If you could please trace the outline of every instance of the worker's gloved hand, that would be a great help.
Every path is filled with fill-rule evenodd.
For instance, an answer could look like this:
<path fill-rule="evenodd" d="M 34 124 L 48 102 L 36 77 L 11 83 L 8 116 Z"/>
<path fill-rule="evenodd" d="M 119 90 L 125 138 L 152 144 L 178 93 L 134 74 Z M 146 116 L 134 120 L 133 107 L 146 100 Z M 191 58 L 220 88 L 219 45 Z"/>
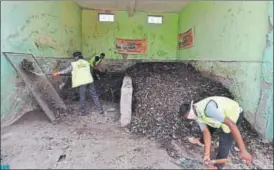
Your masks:
<path fill-rule="evenodd" d="M 251 164 L 252 163 L 252 159 L 253 159 L 251 155 L 245 150 L 246 151 L 240 151 L 239 155 L 242 160 L 246 161 L 247 164 Z"/>
<path fill-rule="evenodd" d="M 208 165 L 210 161 L 210 154 L 204 154 L 203 160 L 204 164 Z"/>
<path fill-rule="evenodd" d="M 55 77 L 59 76 L 59 72 L 54 72 L 53 75 L 53 77 Z"/>

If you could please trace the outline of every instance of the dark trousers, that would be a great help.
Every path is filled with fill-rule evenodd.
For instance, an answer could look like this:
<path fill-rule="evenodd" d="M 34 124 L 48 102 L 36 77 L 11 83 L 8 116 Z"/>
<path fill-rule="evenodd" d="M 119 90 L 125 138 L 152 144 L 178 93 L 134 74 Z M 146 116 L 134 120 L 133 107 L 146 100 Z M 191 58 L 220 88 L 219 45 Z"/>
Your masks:
<path fill-rule="evenodd" d="M 216 156 L 216 159 L 224 159 L 228 157 L 230 150 L 233 144 L 233 137 L 231 133 L 225 133 L 222 129 L 220 133 L 218 133 L 219 137 L 219 145 L 218 152 Z M 239 117 L 236 124 L 237 124 L 238 128 L 240 125 L 241 120 L 242 122 L 243 117 L 243 113 L 240 113 Z M 212 128 L 214 127 L 207 126 L 207 128 L 209 129 L 211 136 L 215 131 L 216 133 L 217 128 Z M 223 169 L 223 168 L 225 164 L 216 164 L 215 166 L 219 169 Z M 200 141 L 203 145 L 204 143 L 204 139 L 202 134 L 201 136 Z"/>
<path fill-rule="evenodd" d="M 90 96 L 91 96 L 93 101 L 97 108 L 98 110 L 99 108 L 101 114 L 103 111 L 103 109 L 100 103 L 99 98 L 96 91 L 95 87 L 93 83 L 90 84 L 82 85 L 79 87 L 80 93 L 80 102 L 83 115 L 84 114 L 86 114 L 85 106 L 86 96 L 86 90 Z"/>
<path fill-rule="evenodd" d="M 92 73 L 93 78 L 96 82 L 97 79 L 98 81 L 100 77 L 99 74 L 100 72 L 98 70 L 94 69 L 93 68 Z"/>

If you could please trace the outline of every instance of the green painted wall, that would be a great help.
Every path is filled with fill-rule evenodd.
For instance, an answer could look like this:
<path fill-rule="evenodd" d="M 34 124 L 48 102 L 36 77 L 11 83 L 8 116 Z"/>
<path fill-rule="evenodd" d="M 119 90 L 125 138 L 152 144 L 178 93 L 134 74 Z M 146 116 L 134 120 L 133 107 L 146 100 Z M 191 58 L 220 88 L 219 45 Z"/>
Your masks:
<path fill-rule="evenodd" d="M 244 2 L 240 1 L 239 2 L 223 1 L 200 1 L 198 2 L 193 2 L 184 8 L 180 14 L 179 32 L 183 32 L 192 27 L 194 27 L 195 40 L 195 44 L 193 48 L 178 51 L 178 59 L 188 59 L 209 60 L 238 61 L 261 61 L 263 50 L 265 46 L 265 36 L 267 33 L 268 25 L 267 14 L 268 2 L 254 2 L 248 1 Z M 260 21 L 260 24 L 256 24 L 254 28 L 254 21 Z"/>
<path fill-rule="evenodd" d="M 266 1 L 261 2 L 249 1 L 200 1 L 196 2 L 192 2 L 183 9 L 179 16 L 179 34 L 193 27 L 194 29 L 194 46 L 191 48 L 177 51 L 177 60 L 197 60 L 192 62 L 197 69 L 211 74 L 221 81 L 230 89 L 244 109 L 246 118 L 255 126 L 259 133 L 265 136 L 265 131 L 267 124 L 265 117 L 265 109 L 258 111 L 258 106 L 261 96 L 261 74 L 263 55 L 266 44 L 266 36 L 269 28 L 268 21 L 268 7 L 269 3 Z M 258 117 L 262 118 L 259 122 Z"/>
<path fill-rule="evenodd" d="M 81 49 L 81 9 L 76 4 L 71 1 L 1 1 L 1 52 L 12 52 L 31 53 L 37 56 L 44 56 L 67 57 L 71 55 L 72 51 Z M 1 118 L 12 111 L 20 110 L 21 107 L 27 105 L 20 96 L 22 96 L 20 88 L 18 90 L 17 83 L 18 79 L 15 77 L 17 76 L 14 70 L 13 70 L 2 54 L 1 59 Z"/>
<path fill-rule="evenodd" d="M 265 1 L 260 2 L 244 1 L 202 1 L 190 2 L 179 14 L 173 13 L 155 14 L 136 12 L 131 19 L 126 11 L 115 11 L 115 23 L 102 23 L 98 21 L 98 12 L 94 10 L 81 10 L 73 1 L 1 1 L 1 51 L 21 52 L 32 53 L 36 56 L 42 56 L 69 57 L 74 50 L 82 50 L 85 56 L 93 56 L 102 52 L 106 53 L 108 59 L 120 59 L 121 55 L 115 52 L 115 38 L 136 39 L 148 38 L 148 53 L 144 55 L 129 55 L 127 59 L 158 60 L 186 60 L 192 62 L 197 69 L 213 75 L 230 89 L 244 109 L 246 117 L 260 133 L 269 139 L 273 139 L 273 37 L 273 4 Z M 1 58 L 1 120 L 7 113 L 12 114 L 27 106 L 31 107 L 28 100 L 30 98 L 29 91 L 19 86 L 17 76 L 15 72 L 2 55 Z M 183 50 L 177 50 L 177 35 L 187 30 L 194 27 L 194 47 Z M 160 25 L 147 23 L 147 15 L 162 15 L 164 23 Z"/>
<path fill-rule="evenodd" d="M 82 10 L 82 42 L 83 52 L 85 56 L 93 56 L 102 52 L 106 53 L 108 59 L 118 59 L 121 57 L 120 54 L 116 53 L 115 44 L 115 38 L 136 39 L 140 39 L 147 38 L 148 42 L 148 51 L 147 55 L 129 55 L 128 58 L 141 59 L 149 60 L 152 59 L 160 59 L 171 60 L 176 58 L 177 39 L 178 25 L 178 14 L 173 13 L 159 14 L 163 16 L 163 24 L 160 25 L 156 24 L 147 24 L 147 17 L 148 13 L 140 12 L 136 12 L 133 18 L 130 18 L 128 12 L 120 11 L 115 11 L 115 22 L 110 23 L 98 21 L 98 12 L 94 10 Z M 152 15 L 158 15 L 157 13 Z"/>

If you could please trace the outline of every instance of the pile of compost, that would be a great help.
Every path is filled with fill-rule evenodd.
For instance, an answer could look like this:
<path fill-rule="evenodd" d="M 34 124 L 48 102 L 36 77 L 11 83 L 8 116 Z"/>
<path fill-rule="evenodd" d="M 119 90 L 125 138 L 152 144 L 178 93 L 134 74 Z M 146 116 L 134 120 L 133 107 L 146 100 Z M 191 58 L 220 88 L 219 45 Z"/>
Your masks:
<path fill-rule="evenodd" d="M 28 59 L 23 59 L 21 62 L 21 68 L 26 71 L 33 71 L 34 69 L 33 63 L 27 60 Z"/>
<path fill-rule="evenodd" d="M 182 138 L 191 135 L 199 135 L 199 128 L 195 122 L 182 119 L 178 115 L 179 106 L 183 103 L 190 103 L 191 100 L 198 101 L 210 96 L 225 96 L 233 99 L 233 97 L 229 91 L 221 83 L 215 82 L 204 77 L 189 64 L 179 63 L 139 63 L 126 70 L 126 74 L 132 77 L 133 83 L 133 115 L 131 124 L 129 128 L 134 134 L 143 135 L 153 139 L 159 140 L 160 142 L 167 143 L 172 139 Z"/>
<path fill-rule="evenodd" d="M 170 142 L 173 140 L 179 140 L 185 145 L 191 145 L 188 141 L 186 137 L 191 136 L 199 136 L 201 132 L 196 122 L 190 121 L 180 117 L 178 114 L 179 108 L 182 103 L 190 103 L 192 99 L 196 102 L 210 96 L 224 96 L 233 99 L 234 98 L 227 88 L 224 87 L 221 83 L 213 81 L 203 76 L 190 65 L 182 63 L 139 63 L 126 70 L 126 75 L 132 76 L 133 86 L 133 111 L 132 120 L 129 128 L 132 133 L 159 141 L 171 156 L 175 156 L 170 147 Z M 268 159 L 273 159 L 273 143 L 268 143 L 262 140 L 248 122 L 243 118 L 239 128 L 246 143 L 248 151 L 255 157 L 255 152 L 259 150 L 263 152 Z M 239 160 L 235 143 L 232 152 L 235 160 Z M 217 141 L 218 132 L 213 135 L 215 140 Z"/>
<path fill-rule="evenodd" d="M 175 151 L 170 148 L 170 142 L 173 140 L 178 140 L 182 141 L 184 145 L 191 145 L 185 137 L 190 136 L 199 136 L 201 132 L 196 122 L 191 121 L 180 118 L 178 114 L 179 106 L 183 103 L 190 103 L 191 100 L 198 101 L 210 96 L 224 96 L 233 99 L 232 93 L 220 83 L 215 82 L 203 76 L 190 65 L 182 63 L 139 63 L 127 69 L 125 72 L 109 73 L 104 73 L 100 75 L 100 80 L 95 81 L 96 88 L 101 100 L 105 100 L 119 103 L 120 99 L 120 95 L 123 78 L 126 75 L 132 77 L 133 85 L 133 112 L 131 124 L 128 127 L 131 132 L 139 136 L 145 136 L 151 139 L 154 139 L 161 143 L 164 148 L 166 149 L 170 156 L 174 156 Z M 239 128 L 250 152 L 254 155 L 259 148 L 269 159 L 273 159 L 272 155 L 273 151 L 273 143 L 264 143 L 255 131 L 244 118 Z M 64 86 L 65 95 L 62 96 L 69 100 L 79 100 L 79 95 L 76 89 L 71 89 L 71 80 L 69 79 L 65 89 Z M 238 152 L 233 148 L 232 153 L 236 161 L 238 159 Z M 214 139 L 218 139 L 216 133 Z"/>
<path fill-rule="evenodd" d="M 74 101 L 79 101 L 80 99 L 79 89 L 77 88 L 72 88 L 72 80 L 71 76 L 69 77 L 68 77 L 65 83 L 65 84 L 59 93 L 61 98 L 65 101 L 67 102 Z"/>
<path fill-rule="evenodd" d="M 129 127 L 132 133 L 139 135 L 146 136 L 164 143 L 168 143 L 172 139 L 182 138 L 188 135 L 198 135 L 199 129 L 195 122 L 185 120 L 179 117 L 178 114 L 179 106 L 183 103 L 190 103 L 191 100 L 198 101 L 206 97 L 213 96 L 225 96 L 233 99 L 233 97 L 229 91 L 220 83 L 212 81 L 204 77 L 189 64 L 179 63 L 138 63 L 127 69 L 124 73 L 105 73 L 100 76 L 100 80 L 94 82 L 101 100 L 106 100 L 116 102 L 120 102 L 120 95 L 123 78 L 126 75 L 132 77 L 133 89 L 133 110 L 132 121 Z"/>
<path fill-rule="evenodd" d="M 101 100 L 104 100 L 113 102 L 118 103 L 120 102 L 121 90 L 122 85 L 124 76 L 126 74 L 123 72 L 109 72 L 107 73 L 101 73 L 100 76 L 100 80 L 96 80 L 95 83 L 94 82 L 98 94 L 99 94 Z"/>
<path fill-rule="evenodd" d="M 93 84 L 95 86 L 97 93 L 100 98 L 100 100 L 103 100 L 118 103 L 120 102 L 121 87 L 122 85 L 124 74 L 123 72 L 110 72 L 106 73 L 102 73 L 100 74 L 100 78 L 99 80 L 95 80 Z M 67 102 L 72 101 L 79 101 L 80 99 L 79 89 L 77 88 L 72 88 L 72 82 L 71 77 L 68 77 L 68 78 L 64 86 L 60 92 L 60 96 Z M 86 98 L 88 102 L 92 101 L 91 97 L 87 92 L 86 94 Z"/>

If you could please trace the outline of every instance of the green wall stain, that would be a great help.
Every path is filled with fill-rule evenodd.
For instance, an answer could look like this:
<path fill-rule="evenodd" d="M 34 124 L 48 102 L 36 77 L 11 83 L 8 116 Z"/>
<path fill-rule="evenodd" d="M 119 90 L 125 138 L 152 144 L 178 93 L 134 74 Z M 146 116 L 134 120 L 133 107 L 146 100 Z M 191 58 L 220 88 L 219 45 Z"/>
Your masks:
<path fill-rule="evenodd" d="M 174 13 L 158 14 L 163 16 L 164 23 L 160 25 L 156 24 L 147 24 L 147 13 L 141 12 L 136 12 L 133 18 L 129 18 L 128 12 L 122 11 L 115 11 L 115 22 L 111 23 L 103 22 L 98 22 L 98 15 L 97 11 L 93 10 L 82 10 L 82 48 L 84 55 L 89 57 L 104 51 L 109 59 L 117 59 L 121 58 L 120 54 L 116 53 L 115 42 L 115 38 L 134 39 L 140 39 L 147 38 L 148 46 L 147 51 L 148 49 L 147 55 L 129 55 L 128 58 L 135 59 L 142 59 L 146 60 L 155 59 L 172 60 L 176 59 L 177 40 L 178 24 L 178 14 Z"/>
<path fill-rule="evenodd" d="M 70 1 L 1 1 L 1 52 L 12 52 L 31 53 L 37 56 L 69 57 L 74 50 L 81 50 L 81 9 L 74 3 Z M 16 89 L 16 74 L 14 70 L 6 60 L 4 56 L 1 53 L 1 118 L 7 114 L 10 109 L 20 109 L 24 103 L 13 97 L 20 95 Z"/>

